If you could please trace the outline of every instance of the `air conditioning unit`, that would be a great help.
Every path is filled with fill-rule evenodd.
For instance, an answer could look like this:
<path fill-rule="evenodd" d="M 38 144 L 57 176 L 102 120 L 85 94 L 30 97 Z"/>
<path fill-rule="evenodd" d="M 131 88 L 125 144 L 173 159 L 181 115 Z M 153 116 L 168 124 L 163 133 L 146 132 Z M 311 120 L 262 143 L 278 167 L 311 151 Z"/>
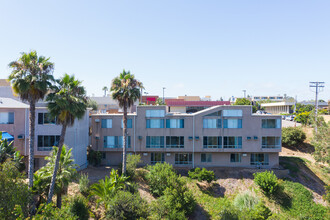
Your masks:
<path fill-rule="evenodd" d="M 24 135 L 23 134 L 19 134 L 21 135 L 18 135 L 18 139 L 24 139 Z"/>
<path fill-rule="evenodd" d="M 100 119 L 95 119 L 95 122 L 100 122 Z"/>
<path fill-rule="evenodd" d="M 95 139 L 98 140 L 101 138 L 99 136 L 95 136 Z"/>
<path fill-rule="evenodd" d="M 250 140 L 253 139 L 249 136 L 245 138 L 248 140 Z"/>
<path fill-rule="evenodd" d="M 193 140 L 193 137 L 191 136 L 188 137 L 189 140 Z"/>
<path fill-rule="evenodd" d="M 171 153 L 167 153 L 166 156 L 171 156 Z"/>
<path fill-rule="evenodd" d="M 138 139 L 141 140 L 142 140 L 142 136 L 138 136 Z"/>
<path fill-rule="evenodd" d="M 195 136 L 195 140 L 199 140 L 200 139 L 199 136 Z"/>
<path fill-rule="evenodd" d="M 244 156 L 244 157 L 248 155 L 245 153 L 241 155 Z"/>
<path fill-rule="evenodd" d="M 254 140 L 258 140 L 258 137 L 256 136 L 254 136 Z"/>
<path fill-rule="evenodd" d="M 143 156 L 148 156 L 148 153 L 143 153 Z"/>

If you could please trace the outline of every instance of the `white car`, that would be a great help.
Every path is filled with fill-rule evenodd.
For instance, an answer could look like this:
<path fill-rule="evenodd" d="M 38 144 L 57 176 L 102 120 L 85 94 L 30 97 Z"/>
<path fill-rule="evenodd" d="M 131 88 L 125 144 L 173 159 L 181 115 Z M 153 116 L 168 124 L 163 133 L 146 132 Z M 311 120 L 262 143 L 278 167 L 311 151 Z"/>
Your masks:
<path fill-rule="evenodd" d="M 286 117 L 285 120 L 289 121 L 293 121 L 295 117 L 294 115 L 290 115 Z"/>

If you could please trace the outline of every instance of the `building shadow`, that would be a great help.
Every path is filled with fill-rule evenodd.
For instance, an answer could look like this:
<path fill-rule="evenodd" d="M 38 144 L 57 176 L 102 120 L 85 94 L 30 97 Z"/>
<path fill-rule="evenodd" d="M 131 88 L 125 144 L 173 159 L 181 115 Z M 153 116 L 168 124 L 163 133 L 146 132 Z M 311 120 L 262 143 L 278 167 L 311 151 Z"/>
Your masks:
<path fill-rule="evenodd" d="M 327 185 L 311 170 L 309 168 L 306 164 L 306 161 L 298 157 L 290 157 L 283 156 L 279 157 L 280 165 L 284 168 L 289 170 L 290 172 L 288 178 L 290 180 L 294 182 L 297 182 L 303 185 L 307 188 L 315 192 L 321 196 L 325 194 L 325 187 L 323 186 Z"/>

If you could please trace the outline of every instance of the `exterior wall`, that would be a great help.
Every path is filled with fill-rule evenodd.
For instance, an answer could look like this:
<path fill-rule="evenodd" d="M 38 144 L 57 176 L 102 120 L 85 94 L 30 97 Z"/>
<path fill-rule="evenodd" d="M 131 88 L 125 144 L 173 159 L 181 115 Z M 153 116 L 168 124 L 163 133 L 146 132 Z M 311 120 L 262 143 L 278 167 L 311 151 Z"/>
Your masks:
<path fill-rule="evenodd" d="M 28 117 L 28 110 L 23 108 L 19 108 L 13 109 L 14 108 L 9 109 L 5 108 L 0 108 L 0 112 L 14 112 L 14 124 L 0 124 L 0 131 L 4 131 L 7 132 L 14 137 L 14 147 L 23 155 L 27 155 L 28 153 L 28 142 L 29 144 L 28 137 L 28 132 L 26 128 L 28 129 L 29 124 Z M 19 134 L 20 135 L 24 135 L 24 139 L 18 139 Z"/>
<path fill-rule="evenodd" d="M 131 148 L 127 148 L 127 153 L 140 153 L 144 164 L 149 164 L 151 159 L 150 153 L 155 152 L 161 152 L 165 154 L 165 161 L 175 165 L 175 153 L 193 153 L 194 166 L 232 166 L 253 167 L 250 163 L 250 153 L 269 153 L 269 164 L 262 167 L 278 167 L 278 153 L 282 148 L 270 148 L 266 149 L 261 147 L 262 136 L 274 136 L 281 137 L 281 128 L 262 128 L 262 119 L 280 119 L 280 116 L 268 115 L 252 115 L 252 110 L 251 106 L 217 106 L 192 114 L 166 114 L 163 119 L 184 119 L 184 128 L 166 128 L 166 123 L 164 123 L 164 128 L 146 128 L 146 110 L 149 109 L 155 110 L 159 109 L 166 110 L 166 106 L 138 106 L 136 114 L 129 114 L 127 118 L 132 119 L 132 128 L 128 128 L 128 135 L 131 136 Z M 106 160 L 102 160 L 104 164 L 113 165 L 118 165 L 121 161 L 122 148 L 103 148 L 104 136 L 123 136 L 121 126 L 122 114 L 96 114 L 92 116 L 92 148 L 106 153 Z M 203 128 L 203 117 L 210 114 L 225 109 L 241 109 L 243 113 L 242 120 L 242 128 L 212 128 Z M 203 136 L 242 136 L 242 148 L 235 149 L 229 148 L 224 148 L 208 149 L 203 147 Z M 184 136 L 184 148 L 150 148 L 146 148 L 146 136 L 164 136 L 166 146 L 166 136 Z M 230 163 L 230 153 L 239 153 L 248 155 L 242 157 L 242 163 Z M 202 163 L 200 157 L 201 153 L 212 153 L 212 164 Z M 101 119 L 112 119 L 112 128 L 101 128 Z M 180 166 L 193 166 L 193 164 L 189 165 L 177 165 Z M 221 116 L 216 118 L 224 119 L 225 117 Z M 258 140 L 253 140 L 255 135 Z M 253 138 L 247 141 L 247 137 Z M 229 117 L 233 119 L 238 117 Z M 209 115 L 208 118 L 213 118 Z"/>
<path fill-rule="evenodd" d="M 79 120 L 76 119 L 74 125 L 71 127 L 67 127 L 64 144 L 71 148 L 72 148 L 72 153 L 76 164 L 81 168 L 85 168 L 87 165 L 87 147 L 89 144 L 89 116 L 88 110 L 83 118 Z M 49 124 L 38 124 L 38 113 L 46 113 L 48 112 L 46 108 L 36 108 L 36 115 L 35 138 L 35 157 L 44 157 L 49 155 L 50 151 L 42 151 L 38 149 L 38 135 L 60 135 L 62 127 L 61 125 Z"/>

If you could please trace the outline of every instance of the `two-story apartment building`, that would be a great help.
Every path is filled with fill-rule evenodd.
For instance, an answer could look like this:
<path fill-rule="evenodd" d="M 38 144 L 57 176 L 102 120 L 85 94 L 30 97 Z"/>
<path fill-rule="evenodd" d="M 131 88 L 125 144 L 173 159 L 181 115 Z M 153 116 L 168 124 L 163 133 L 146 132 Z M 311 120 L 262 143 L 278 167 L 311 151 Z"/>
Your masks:
<path fill-rule="evenodd" d="M 128 153 L 133 153 L 140 154 L 144 164 L 153 164 L 157 162 L 167 162 L 176 166 L 196 167 L 219 166 L 248 167 L 266 167 L 264 168 L 277 167 L 279 164 L 279 153 L 281 150 L 281 119 L 279 116 L 265 115 L 253 115 L 251 106 L 216 106 L 194 113 L 172 113 L 166 111 L 166 106 L 138 106 L 136 113 L 128 114 Z M 122 130 L 122 114 L 93 114 L 91 119 L 92 123 L 92 145 L 93 149 L 103 152 L 103 164 L 114 165 L 118 165 L 122 160 L 123 133 Z"/>
<path fill-rule="evenodd" d="M 29 105 L 10 98 L 0 98 L 0 131 L 4 131 L 7 132 L 14 137 L 14 147 L 21 152 L 22 155 L 27 157 L 29 154 Z M 53 121 L 49 120 L 47 108 L 47 104 L 42 102 L 36 104 L 35 141 L 34 149 L 35 155 L 35 168 L 39 168 L 47 163 L 45 162 L 44 157 L 49 155 L 52 149 L 52 147 L 57 145 L 60 137 L 62 125 L 58 125 Z M 89 144 L 89 111 L 86 111 L 86 113 L 82 119 L 76 121 L 72 127 L 68 127 L 66 132 L 65 143 L 68 147 L 72 148 L 73 158 L 76 164 L 81 168 L 87 167 L 87 147 Z"/>

